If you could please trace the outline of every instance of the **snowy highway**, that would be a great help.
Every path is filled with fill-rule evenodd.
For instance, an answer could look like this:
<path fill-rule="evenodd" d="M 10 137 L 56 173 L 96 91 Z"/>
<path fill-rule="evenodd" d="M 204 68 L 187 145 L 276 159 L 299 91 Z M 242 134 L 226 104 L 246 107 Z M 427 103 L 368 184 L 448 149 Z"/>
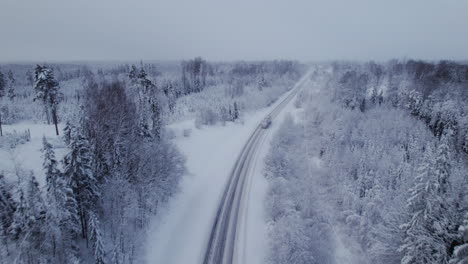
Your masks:
<path fill-rule="evenodd" d="M 249 189 L 254 172 L 254 168 L 259 159 L 257 158 L 259 151 L 264 145 L 269 129 L 265 129 L 259 124 L 244 146 L 232 170 L 220 202 L 212 227 L 205 254 L 204 255 L 203 264 L 232 264 L 245 263 L 245 240 L 245 235 L 241 232 L 246 232 L 245 219 L 247 211 L 245 208 L 249 202 Z M 309 75 L 307 73 L 288 94 L 270 113 L 271 118 L 274 122 L 283 109 L 291 102 L 303 85 Z"/>

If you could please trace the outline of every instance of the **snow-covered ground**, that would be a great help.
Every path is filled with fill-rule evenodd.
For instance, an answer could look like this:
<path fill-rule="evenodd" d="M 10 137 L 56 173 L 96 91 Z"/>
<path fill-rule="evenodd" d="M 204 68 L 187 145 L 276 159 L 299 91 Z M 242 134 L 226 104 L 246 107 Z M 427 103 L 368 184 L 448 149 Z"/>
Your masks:
<path fill-rule="evenodd" d="M 148 234 L 146 257 L 148 263 L 182 264 L 189 263 L 201 263 L 203 258 L 215 214 L 229 175 L 239 153 L 251 134 L 262 120 L 282 99 L 281 97 L 277 102 L 269 107 L 253 113 L 246 114 L 243 124 L 230 123 L 198 129 L 194 128 L 193 120 L 179 123 L 170 126 L 177 136 L 176 143 L 182 152 L 186 155 L 189 174 L 182 180 L 180 193 L 167 205 L 166 212 L 158 214 L 163 217 L 154 220 L 152 231 Z M 248 196 L 248 206 L 243 208 L 245 217 L 240 224 L 242 228 L 239 239 L 244 242 L 241 250 L 244 257 L 243 263 L 261 263 L 267 250 L 267 228 L 264 213 L 264 200 L 267 189 L 267 183 L 263 176 L 263 159 L 267 152 L 270 140 L 285 114 L 293 109 L 292 101 L 274 122 L 256 157 L 252 181 L 247 190 Z M 191 137 L 182 137 L 184 129 L 192 129 Z"/>
<path fill-rule="evenodd" d="M 0 148 L 0 173 L 4 174 L 7 181 L 17 181 L 16 170 L 33 171 L 40 185 L 44 187 L 45 181 L 45 176 L 42 165 L 43 161 L 41 152 L 42 146 L 42 139 L 44 135 L 53 146 L 56 153 L 56 157 L 59 161 L 66 154 L 67 150 L 60 136 L 55 136 L 55 127 L 52 125 L 32 123 L 25 122 L 12 125 L 2 125 L 4 135 L 3 140 L 9 136 L 7 135 L 15 132 L 22 133 L 27 130 L 30 130 L 31 140 L 23 144 L 19 144 L 15 148 L 11 148 L 6 144 Z M 62 131 L 63 127 L 59 125 L 59 130 Z"/>

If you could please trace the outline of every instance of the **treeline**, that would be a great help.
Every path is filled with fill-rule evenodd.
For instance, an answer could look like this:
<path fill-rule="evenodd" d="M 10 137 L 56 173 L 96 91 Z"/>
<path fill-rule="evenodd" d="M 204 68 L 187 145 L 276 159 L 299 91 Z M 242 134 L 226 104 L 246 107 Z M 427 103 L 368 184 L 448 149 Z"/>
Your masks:
<path fill-rule="evenodd" d="M 270 263 L 399 263 L 464 263 L 467 259 L 468 238 L 466 231 L 468 196 L 467 158 L 465 149 L 467 97 L 466 66 L 450 62 L 430 63 L 410 61 L 404 62 L 393 61 L 386 64 L 367 63 L 363 64 L 336 63 L 329 69 L 320 70 L 313 74 L 313 88 L 302 92 L 296 105 L 303 108 L 303 119 L 288 119 L 277 134 L 266 162 L 266 175 L 270 182 L 267 207 L 271 228 Z M 439 74 L 450 64 L 450 75 Z M 420 98 L 417 105 L 412 98 Z M 426 87 L 427 82 L 434 86 Z"/>
<path fill-rule="evenodd" d="M 63 139 L 69 151 L 62 160 L 57 160 L 53 145 L 44 138 L 43 143 L 43 166 L 46 177 L 46 186 L 43 190 L 32 173 L 17 169 L 18 182 L 7 182 L 1 177 L 0 185 L 1 251 L 1 261 L 21 263 L 136 263 L 140 261 L 145 231 L 159 207 L 176 191 L 179 180 L 184 172 L 184 159 L 165 135 L 163 125 L 159 118 L 159 94 L 152 83 L 140 76 L 134 87 L 128 87 L 121 81 L 106 82 L 89 75 L 81 103 L 80 111 L 67 121 L 63 134 Z M 38 71 L 37 84 L 46 76 L 48 71 Z M 56 85 L 44 85 L 45 89 L 41 94 L 48 94 Z"/>
<path fill-rule="evenodd" d="M 303 66 L 296 62 L 290 61 L 274 61 L 260 62 L 210 63 L 198 58 L 193 60 L 182 63 L 182 94 L 187 95 L 180 98 L 178 105 L 173 108 L 170 118 L 175 119 L 181 116 L 189 116 L 194 112 L 197 125 L 211 125 L 220 122 L 235 121 L 241 118 L 243 112 L 256 109 L 270 105 L 282 94 L 291 88 L 303 73 Z M 177 86 L 176 82 L 172 84 Z"/>
<path fill-rule="evenodd" d="M 135 86 L 129 75 L 138 75 L 142 69 L 146 77 L 158 90 L 164 93 L 163 99 L 160 103 L 164 105 L 161 114 L 163 120 L 170 122 L 191 117 L 198 117 L 199 124 L 210 124 L 218 122 L 237 120 L 243 112 L 270 104 L 299 78 L 303 71 L 302 65 L 292 61 L 238 62 L 228 63 L 210 62 L 198 57 L 193 59 L 180 62 L 174 62 L 140 63 L 136 65 L 126 64 L 113 65 L 101 64 L 78 65 L 72 64 L 52 64 L 46 65 L 54 74 L 55 80 L 59 82 L 64 103 L 59 105 L 59 111 L 63 113 L 59 118 L 66 120 L 73 113 L 77 111 L 84 97 L 84 85 L 91 76 L 101 81 L 111 82 L 118 79 L 129 87 Z M 40 104 L 30 104 L 34 94 L 35 78 L 34 65 L 19 65 L 14 64 L 3 66 L 0 70 L 0 111 L 3 122 L 9 124 L 29 120 L 37 121 L 50 120 Z M 211 91 L 204 92 L 207 88 Z M 233 113 L 238 111 L 239 115 Z"/>
<path fill-rule="evenodd" d="M 456 150 L 468 154 L 468 123 L 466 119 L 468 95 L 468 65 L 447 61 L 436 63 L 409 60 L 404 62 L 395 60 L 385 64 L 377 64 L 372 62 L 360 65 L 335 63 L 332 68 L 337 77 L 334 84 L 339 89 L 335 90 L 335 98 L 341 101 L 346 107 L 353 108 L 358 107 L 363 111 L 372 104 L 385 102 L 399 108 L 406 109 L 414 116 L 421 120 L 430 128 L 434 135 L 440 138 L 446 130 L 451 130 L 453 143 Z"/>

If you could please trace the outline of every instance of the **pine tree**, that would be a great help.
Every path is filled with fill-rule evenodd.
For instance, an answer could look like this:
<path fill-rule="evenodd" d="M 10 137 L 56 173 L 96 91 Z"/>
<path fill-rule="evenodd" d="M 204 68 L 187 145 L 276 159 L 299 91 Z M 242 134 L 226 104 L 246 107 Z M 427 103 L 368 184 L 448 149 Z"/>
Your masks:
<path fill-rule="evenodd" d="M 21 263 L 26 263 L 39 262 L 45 257 L 39 253 L 42 252 L 44 243 L 45 233 L 43 229 L 45 224 L 45 214 L 44 205 L 38 183 L 32 171 L 26 182 L 20 184 L 19 189 L 19 202 L 13 218 L 13 222 L 9 229 L 14 238 L 17 242 L 17 259 Z M 37 259 L 39 255 L 40 260 Z"/>
<path fill-rule="evenodd" d="M 157 98 L 152 97 L 149 101 L 150 106 L 152 123 L 153 125 L 152 130 L 155 137 L 159 139 L 161 135 L 162 124 L 161 115 L 161 110 L 157 100 Z"/>
<path fill-rule="evenodd" d="M 29 210 L 31 210 L 32 215 L 37 219 L 44 217 L 45 212 L 43 199 L 42 198 L 41 191 L 39 187 L 39 183 L 37 181 L 35 176 L 31 170 L 30 174 L 29 181 L 27 185 L 26 194 L 27 198 L 27 202 Z"/>
<path fill-rule="evenodd" d="M 137 69 L 135 65 L 133 65 L 132 64 L 131 69 L 129 73 L 129 78 L 132 84 L 136 83 L 137 77 Z"/>
<path fill-rule="evenodd" d="M 81 230 L 83 238 L 88 239 L 88 212 L 89 212 L 95 209 L 95 205 L 99 197 L 97 182 L 91 170 L 92 155 L 90 151 L 90 145 L 87 138 L 79 131 L 76 131 L 70 141 L 69 148 L 72 150 L 65 156 L 63 161 L 64 165 L 64 174 L 70 185 L 73 191 L 74 196 L 77 203 L 78 213 L 81 226 Z"/>
<path fill-rule="evenodd" d="M 154 90 L 156 87 L 150 79 L 149 81 L 147 74 L 143 68 L 144 67 L 142 67 L 139 74 L 138 75 L 138 79 L 139 85 L 144 93 L 148 95 L 149 94 L 154 94 Z"/>
<path fill-rule="evenodd" d="M 9 191 L 6 183 L 4 177 L 4 175 L 0 173 L 0 214 L 1 224 L 4 228 L 4 230 L 8 229 L 8 228 L 12 221 L 13 214 L 16 209 L 16 204 Z"/>
<path fill-rule="evenodd" d="M 27 208 L 26 200 L 22 188 L 19 188 L 18 193 L 18 200 L 17 207 L 14 213 L 11 225 L 9 226 L 8 231 L 12 237 L 14 239 L 19 241 L 20 237 L 26 229 L 27 225 L 27 221 L 29 217 L 28 213 Z"/>
<path fill-rule="evenodd" d="M 143 65 L 141 65 L 140 72 L 139 72 L 137 77 L 139 78 L 137 79 L 143 80 L 147 79 L 147 75 L 145 70 L 144 69 Z"/>
<path fill-rule="evenodd" d="M 13 218 L 16 208 L 16 203 L 13 198 L 6 185 L 3 174 L 0 174 L 0 235 L 5 248 L 7 256 L 9 254 L 8 241 L 8 229 L 13 222 Z"/>
<path fill-rule="evenodd" d="M 407 203 L 410 219 L 407 223 L 401 226 L 405 233 L 405 238 L 400 250 L 403 254 L 402 264 L 433 263 L 438 263 L 443 264 L 448 262 L 447 237 L 449 237 L 449 219 L 447 215 L 446 200 L 441 194 L 441 187 L 437 177 L 434 173 L 434 160 L 432 148 L 428 145 L 426 150 L 424 159 L 418 171 L 415 184 L 410 190 L 410 196 Z"/>
<path fill-rule="evenodd" d="M 9 70 L 8 73 L 8 79 L 9 83 L 8 88 L 7 95 L 10 100 L 12 100 L 16 97 L 15 90 L 14 91 L 16 81 L 13 74 L 11 70 Z"/>
<path fill-rule="evenodd" d="M 124 263 L 124 257 L 118 244 L 116 242 L 111 253 L 111 263 L 118 264 Z"/>
<path fill-rule="evenodd" d="M 63 130 L 63 137 L 65 144 L 69 145 L 70 144 L 73 137 L 73 133 L 76 129 L 75 127 L 71 122 L 67 121 Z"/>
<path fill-rule="evenodd" d="M 6 81 L 3 73 L 1 71 L 0 74 L 0 98 L 4 96 L 5 96 Z"/>
<path fill-rule="evenodd" d="M 35 84 L 34 88 L 36 92 L 36 96 L 34 100 L 39 100 L 43 102 L 47 115 L 50 111 L 56 130 L 56 134 L 59 135 L 58 124 L 58 105 L 62 99 L 62 95 L 59 90 L 59 83 L 55 79 L 52 70 L 44 66 L 37 65 L 35 71 Z"/>
<path fill-rule="evenodd" d="M 92 241 L 94 257 L 95 257 L 95 263 L 98 264 L 105 264 L 105 252 L 103 238 L 99 221 L 97 217 L 94 212 L 90 212 L 89 215 L 90 240 Z"/>
<path fill-rule="evenodd" d="M 445 195 L 449 191 L 450 187 L 449 185 L 450 169 L 451 168 L 450 163 L 448 140 L 449 135 L 443 135 L 440 142 L 438 146 L 436 155 L 435 170 L 434 172 L 438 179 L 438 183 L 440 187 L 439 191 Z"/>
<path fill-rule="evenodd" d="M 154 85 L 152 81 L 148 79 L 147 74 L 142 66 L 137 76 L 136 75 L 138 86 L 139 106 L 142 112 L 148 109 L 151 114 L 152 128 L 152 133 L 156 138 L 160 138 L 161 132 L 162 123 L 161 116 L 161 108 L 159 104 L 158 95 L 156 89 L 156 85 Z M 147 124 L 146 119 L 144 115 L 142 115 L 139 120 L 142 134 L 147 135 L 145 130 L 147 129 Z M 137 69 L 132 69 L 132 71 Z"/>
<path fill-rule="evenodd" d="M 46 238 L 45 245 L 47 246 L 51 256 L 56 257 L 62 263 L 69 255 L 74 255 L 74 235 L 78 230 L 78 226 L 76 204 L 71 188 L 67 184 L 62 174 L 59 170 L 57 161 L 51 144 L 43 137 L 43 156 L 44 158 L 43 167 L 45 171 L 47 192 L 46 199 L 47 203 L 46 224 Z"/>
<path fill-rule="evenodd" d="M 450 264 L 468 264 L 468 212 L 466 213 L 465 214 L 463 223 L 459 228 L 459 233 L 463 244 L 459 245 L 460 246 L 455 247 L 453 259 L 450 262 Z"/>

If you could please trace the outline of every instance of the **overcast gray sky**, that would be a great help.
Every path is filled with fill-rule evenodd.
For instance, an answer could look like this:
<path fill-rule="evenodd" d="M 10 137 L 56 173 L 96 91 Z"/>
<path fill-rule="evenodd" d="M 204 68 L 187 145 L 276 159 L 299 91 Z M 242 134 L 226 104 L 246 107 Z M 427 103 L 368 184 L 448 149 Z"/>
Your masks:
<path fill-rule="evenodd" d="M 130 60 L 176 60 L 200 56 L 213 60 L 250 60 L 288 58 L 304 60 L 326 60 L 330 59 L 385 60 L 390 58 L 453 59 L 468 59 L 468 0 L 334 0 L 330 1 L 302 0 L 142 0 L 135 1 L 110 0 L 0 0 L 0 61 Z"/>

